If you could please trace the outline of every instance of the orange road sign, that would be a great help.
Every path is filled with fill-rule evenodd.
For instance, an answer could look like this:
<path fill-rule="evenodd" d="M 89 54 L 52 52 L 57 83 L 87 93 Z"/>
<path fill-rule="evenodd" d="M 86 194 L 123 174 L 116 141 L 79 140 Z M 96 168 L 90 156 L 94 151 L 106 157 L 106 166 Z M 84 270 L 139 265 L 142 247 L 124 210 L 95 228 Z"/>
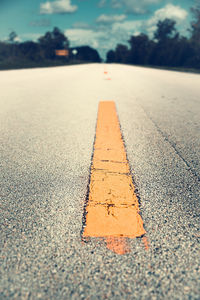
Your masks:
<path fill-rule="evenodd" d="M 64 49 L 62 50 L 55 50 L 56 54 L 56 56 L 69 56 L 69 50 Z"/>

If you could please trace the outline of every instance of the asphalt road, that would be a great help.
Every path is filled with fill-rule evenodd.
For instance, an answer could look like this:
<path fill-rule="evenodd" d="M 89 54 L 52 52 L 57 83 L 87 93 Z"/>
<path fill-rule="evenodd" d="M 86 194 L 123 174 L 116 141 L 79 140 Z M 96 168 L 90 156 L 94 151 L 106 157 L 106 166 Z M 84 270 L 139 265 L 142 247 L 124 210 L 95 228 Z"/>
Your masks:
<path fill-rule="evenodd" d="M 1 215 L 1 266 L 0 299 L 157 299 L 200 299 L 199 239 L 200 151 L 200 75 L 116 65 L 91 64 L 87 65 L 28 70 L 0 71 L 0 150 Z M 87 243 L 81 242 L 81 235 L 84 206 L 86 197 L 95 132 L 98 104 L 102 100 L 111 100 L 115 101 L 132 173 L 140 198 L 140 210 L 149 242 L 149 250 L 145 249 L 142 239 L 138 238 L 129 241 L 131 252 L 120 256 L 106 248 L 104 239 L 93 238 Z M 109 74 L 104 74 L 105 69 Z"/>

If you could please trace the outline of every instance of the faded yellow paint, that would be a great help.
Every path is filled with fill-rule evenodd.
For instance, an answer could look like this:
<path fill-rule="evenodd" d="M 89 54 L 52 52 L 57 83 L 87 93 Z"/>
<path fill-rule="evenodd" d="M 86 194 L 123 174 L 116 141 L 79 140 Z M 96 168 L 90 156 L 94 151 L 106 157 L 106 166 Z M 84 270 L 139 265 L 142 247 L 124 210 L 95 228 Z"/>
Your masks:
<path fill-rule="evenodd" d="M 108 237 L 107 239 L 106 237 L 107 248 L 116 253 L 120 255 L 122 255 L 130 252 L 130 248 L 127 242 L 127 239 L 123 237 Z"/>
<path fill-rule="evenodd" d="M 118 118 L 115 107 L 114 101 L 101 101 L 99 106 L 96 134 L 96 138 L 94 146 L 94 154 L 91 169 L 91 177 L 89 189 L 89 197 L 86 209 L 86 225 L 83 234 L 84 237 L 105 237 L 107 242 L 107 247 L 120 255 L 129 252 L 125 238 L 132 238 L 139 237 L 145 234 L 142 218 L 139 213 L 139 205 L 132 179 L 124 145 L 120 129 Z"/>

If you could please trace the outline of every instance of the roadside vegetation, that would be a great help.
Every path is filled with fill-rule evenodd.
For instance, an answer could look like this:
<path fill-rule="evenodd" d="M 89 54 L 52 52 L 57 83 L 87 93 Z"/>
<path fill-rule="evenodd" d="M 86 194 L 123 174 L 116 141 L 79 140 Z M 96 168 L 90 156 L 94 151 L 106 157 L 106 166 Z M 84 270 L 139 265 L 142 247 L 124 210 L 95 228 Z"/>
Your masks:
<path fill-rule="evenodd" d="M 129 41 L 129 46 L 118 44 L 115 50 L 108 51 L 106 61 L 109 63 L 117 63 L 130 64 L 144 66 L 153 66 L 167 68 L 190 70 L 200 70 L 200 5 L 191 9 L 193 14 L 193 20 L 191 25 L 191 29 L 189 29 L 189 38 L 180 35 L 176 28 L 176 22 L 170 19 L 166 19 L 157 23 L 157 27 L 152 40 L 146 34 L 142 34 L 130 37 Z"/>
<path fill-rule="evenodd" d="M 101 59 L 97 51 L 89 46 L 84 46 L 76 47 L 76 52 L 73 52 L 74 48 L 70 48 L 68 39 L 62 32 L 59 28 L 55 27 L 52 32 L 48 32 L 43 36 L 40 37 L 37 42 L 31 41 L 21 42 L 17 42 L 17 35 L 15 32 L 11 32 L 9 36 L 8 41 L 4 42 L 0 42 L 0 69 L 14 69 L 19 68 L 42 67 L 55 66 L 91 62 L 101 62 Z M 63 56 L 56 55 L 56 50 L 64 50 L 67 55 Z"/>
<path fill-rule="evenodd" d="M 131 36 L 128 42 L 129 46 L 121 44 L 118 44 L 115 49 L 107 51 L 106 60 L 107 63 L 119 63 L 143 66 L 147 66 L 163 68 L 170 68 L 176 70 L 192 71 L 200 72 L 200 3 L 197 6 L 192 8 L 193 18 L 190 29 L 188 29 L 189 33 L 188 37 L 181 36 L 176 27 L 176 22 L 171 19 L 167 19 L 158 22 L 156 30 L 152 39 L 147 35 L 143 33 L 136 36 Z M 97 50 L 87 46 L 81 46 L 74 48 L 70 48 L 69 40 L 59 28 L 55 27 L 52 31 L 47 32 L 35 42 L 31 41 L 19 42 L 15 32 L 11 32 L 7 41 L 0 41 L 0 69 L 13 69 L 20 68 L 43 67 L 85 63 L 101 62 L 102 60 Z M 65 50 L 66 56 L 59 55 L 55 50 Z"/>

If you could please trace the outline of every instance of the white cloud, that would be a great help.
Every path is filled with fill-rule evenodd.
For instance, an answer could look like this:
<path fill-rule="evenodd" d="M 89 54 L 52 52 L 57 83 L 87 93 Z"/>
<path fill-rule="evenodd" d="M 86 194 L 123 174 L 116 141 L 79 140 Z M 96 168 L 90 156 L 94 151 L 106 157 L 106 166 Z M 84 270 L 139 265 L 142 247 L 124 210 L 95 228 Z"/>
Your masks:
<path fill-rule="evenodd" d="M 91 29 L 87 29 L 75 28 L 73 29 L 69 29 L 65 31 L 65 34 L 69 39 L 72 45 L 72 46 L 89 45 L 92 47 L 96 48 L 101 47 L 101 46 L 99 41 L 105 39 L 105 32 L 101 31 L 96 31 Z"/>
<path fill-rule="evenodd" d="M 140 30 L 143 24 L 143 21 L 124 21 L 126 22 L 118 23 L 120 22 L 113 24 L 112 29 L 112 31 L 118 32 L 116 31 L 122 30 L 131 34 L 133 34 L 137 31 L 138 31 L 139 28 Z"/>
<path fill-rule="evenodd" d="M 188 15 L 187 11 L 183 9 L 179 6 L 171 5 L 173 4 L 169 4 L 164 7 L 155 11 L 155 12 L 152 18 L 149 19 L 146 23 L 147 31 L 152 38 L 153 33 L 156 29 L 156 24 L 157 24 L 160 19 L 161 21 L 167 18 L 172 19 L 176 21 L 178 25 L 186 19 Z"/>
<path fill-rule="evenodd" d="M 164 0 L 112 0 L 111 3 L 112 7 L 115 8 L 125 8 L 125 9 L 127 13 L 140 14 L 144 14 L 148 12 L 149 8 L 150 5 L 159 3 L 160 2 Z"/>
<path fill-rule="evenodd" d="M 186 10 L 182 9 L 180 6 L 176 6 L 171 4 L 169 4 L 164 7 L 156 11 L 154 15 L 154 19 L 159 20 L 164 20 L 165 18 L 169 18 L 174 19 L 178 22 L 182 21 L 186 18 L 188 14 Z"/>
<path fill-rule="evenodd" d="M 36 33 L 30 33 L 26 34 L 22 34 L 21 36 L 23 40 L 28 40 L 37 41 L 38 39 L 41 35 L 42 34 Z"/>
<path fill-rule="evenodd" d="M 97 23 L 101 23 L 105 24 L 117 22 L 121 22 L 125 20 L 126 19 L 126 15 L 125 14 L 117 15 L 109 15 L 103 14 L 99 16 L 96 20 Z"/>
<path fill-rule="evenodd" d="M 17 35 L 14 39 L 14 42 L 22 42 L 22 39 L 18 36 Z"/>
<path fill-rule="evenodd" d="M 104 15 L 100 18 L 107 21 L 103 23 L 97 22 L 95 27 L 90 27 L 85 23 L 83 28 L 80 24 L 75 24 L 74 28 L 65 31 L 66 36 L 68 37 L 73 47 L 87 44 L 93 46 L 91 47 L 97 48 L 102 56 L 105 57 L 106 52 L 110 49 L 114 49 L 118 43 L 126 45 L 132 35 L 137 35 L 141 33 L 147 33 L 152 38 L 155 31 L 157 22 L 166 18 L 171 18 L 175 20 L 179 26 L 183 26 L 187 21 L 187 12 L 180 7 L 169 4 L 164 7 L 156 11 L 150 19 L 144 20 L 127 20 L 122 18 L 121 20 L 117 21 L 117 18 L 113 18 L 111 15 L 111 21 L 107 19 L 108 15 Z"/>
<path fill-rule="evenodd" d="M 124 22 L 116 22 L 104 27 L 100 26 L 95 28 L 85 29 L 81 28 L 75 28 L 69 29 L 65 31 L 65 35 L 69 38 L 71 47 L 74 47 L 82 45 L 89 45 L 99 50 L 101 55 L 104 57 L 106 53 L 109 49 L 114 49 L 118 43 L 126 44 L 129 39 L 131 35 L 138 34 L 140 33 L 140 26 L 142 25 L 140 21 L 126 21 Z"/>
<path fill-rule="evenodd" d="M 41 4 L 40 7 L 40 14 L 60 14 L 71 13 L 75 12 L 78 8 L 76 5 L 72 5 L 71 2 L 71 0 L 57 0 L 52 2 L 48 1 L 46 2 Z"/>

